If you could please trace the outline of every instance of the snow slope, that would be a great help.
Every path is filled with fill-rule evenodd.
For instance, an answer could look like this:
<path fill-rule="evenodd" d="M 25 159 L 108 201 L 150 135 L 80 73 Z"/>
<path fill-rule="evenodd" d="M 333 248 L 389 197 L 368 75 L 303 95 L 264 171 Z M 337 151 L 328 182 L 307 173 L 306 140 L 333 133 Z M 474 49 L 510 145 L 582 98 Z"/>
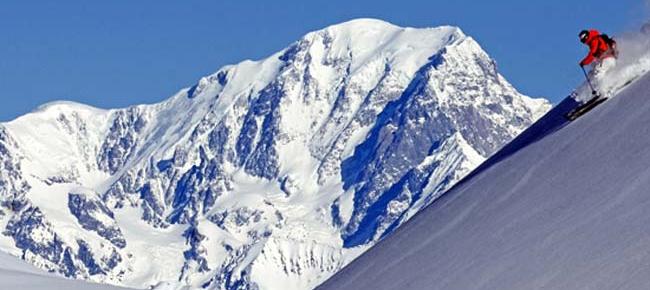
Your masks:
<path fill-rule="evenodd" d="M 473 39 L 454 26 L 420 29 L 398 27 L 379 20 L 359 19 L 312 32 L 269 58 L 227 66 L 160 103 L 120 109 L 103 110 L 69 102 L 50 103 L 29 114 L 0 126 L 0 249 L 42 268 L 68 277 L 139 288 L 162 284 L 213 289 L 308 289 L 314 287 L 419 211 L 540 117 L 550 106 L 547 101 L 521 95 L 499 74 L 495 63 Z"/>
<path fill-rule="evenodd" d="M 650 81 L 647 46 L 633 61 L 622 61 L 607 76 L 614 97 L 571 124 L 562 116 L 578 104 L 568 97 L 544 117 L 435 202 L 325 283 L 319 289 L 537 289 L 647 289 L 650 285 L 650 230 L 650 196 L 648 192 L 650 185 Z M 620 87 L 631 80 L 636 80 L 626 87 Z"/>
<path fill-rule="evenodd" d="M 113 286 L 95 284 L 79 281 L 69 280 L 46 273 L 41 270 L 36 268 L 17 258 L 4 253 L 0 253 L 0 289 L 13 289 L 36 290 L 111 290 L 127 289 Z"/>

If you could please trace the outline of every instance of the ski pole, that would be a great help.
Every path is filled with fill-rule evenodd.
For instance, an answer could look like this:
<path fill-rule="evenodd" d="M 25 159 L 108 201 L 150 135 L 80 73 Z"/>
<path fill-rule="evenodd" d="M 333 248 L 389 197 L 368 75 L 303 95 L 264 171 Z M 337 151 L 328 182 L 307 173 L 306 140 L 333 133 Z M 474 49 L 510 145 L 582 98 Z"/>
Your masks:
<path fill-rule="evenodd" d="M 589 85 L 592 90 L 592 94 L 595 95 L 597 95 L 597 92 L 592 84 L 590 79 L 585 69 L 584 70 L 584 66 L 581 66 L 581 68 L 587 81 Z"/>

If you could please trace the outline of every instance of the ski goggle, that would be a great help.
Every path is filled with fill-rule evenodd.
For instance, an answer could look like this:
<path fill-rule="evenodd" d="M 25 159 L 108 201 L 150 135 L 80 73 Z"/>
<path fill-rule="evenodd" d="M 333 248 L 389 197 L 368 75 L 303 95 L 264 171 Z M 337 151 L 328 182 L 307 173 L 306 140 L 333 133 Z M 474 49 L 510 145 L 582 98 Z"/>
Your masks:
<path fill-rule="evenodd" d="M 582 33 L 584 34 L 580 34 L 580 40 L 583 44 L 584 43 L 586 42 L 588 38 L 588 34 L 586 33 Z"/>

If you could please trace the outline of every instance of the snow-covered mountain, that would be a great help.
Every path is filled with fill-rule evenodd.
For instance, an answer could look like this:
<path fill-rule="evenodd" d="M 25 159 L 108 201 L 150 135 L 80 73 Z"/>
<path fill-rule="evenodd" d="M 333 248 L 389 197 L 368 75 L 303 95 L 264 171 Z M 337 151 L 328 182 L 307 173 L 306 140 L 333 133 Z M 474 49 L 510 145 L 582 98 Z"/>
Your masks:
<path fill-rule="evenodd" d="M 619 37 L 621 52 L 617 66 L 605 74 L 597 90 L 611 93 L 611 99 L 570 124 L 564 115 L 579 104 L 571 97 L 565 100 L 432 204 L 318 288 L 323 290 L 330 289 L 478 289 L 647 289 L 650 284 L 647 268 L 649 262 L 650 186 L 650 140 L 648 126 L 650 120 L 650 38 L 646 35 Z M 583 99 L 591 93 L 585 85 L 577 90 L 577 99 Z"/>
<path fill-rule="evenodd" d="M 0 127 L 0 230 L 0 249 L 18 256 L 43 269 L 75 278 L 139 288 L 171 283 L 213 289 L 308 289 L 320 283 L 432 201 L 551 108 L 548 101 L 521 96 L 497 71 L 495 63 L 474 40 L 453 26 L 424 29 L 402 28 L 377 20 L 361 19 L 315 31 L 263 61 L 247 61 L 223 68 L 161 103 L 113 110 L 103 110 L 68 102 L 51 103 Z"/>

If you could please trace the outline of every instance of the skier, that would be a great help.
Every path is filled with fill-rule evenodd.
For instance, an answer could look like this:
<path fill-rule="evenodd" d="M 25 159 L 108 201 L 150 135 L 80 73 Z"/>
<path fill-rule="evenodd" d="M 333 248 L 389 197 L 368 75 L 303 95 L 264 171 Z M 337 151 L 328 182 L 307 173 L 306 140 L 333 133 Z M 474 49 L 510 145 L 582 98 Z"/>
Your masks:
<path fill-rule="evenodd" d="M 574 120 L 592 109 L 606 100 L 609 96 L 609 91 L 602 95 L 597 90 L 607 88 L 603 83 L 605 72 L 616 65 L 617 51 L 615 41 L 605 34 L 601 34 L 596 30 L 584 30 L 579 33 L 580 41 L 589 47 L 589 54 L 579 63 L 587 79 L 587 83 L 592 91 L 593 98 L 587 99 L 581 98 L 582 104 L 571 111 L 566 115 L 569 120 Z M 584 67 L 588 65 L 592 65 L 593 69 L 588 75 Z"/>
<path fill-rule="evenodd" d="M 602 82 L 602 78 L 604 73 L 616 64 L 617 53 L 615 41 L 605 34 L 602 34 L 594 29 L 591 30 L 584 30 L 579 33 L 580 41 L 589 47 L 589 54 L 580 62 L 580 66 L 584 69 L 584 67 L 593 64 L 593 69 L 590 76 L 594 79 L 594 82 L 598 84 Z"/>

